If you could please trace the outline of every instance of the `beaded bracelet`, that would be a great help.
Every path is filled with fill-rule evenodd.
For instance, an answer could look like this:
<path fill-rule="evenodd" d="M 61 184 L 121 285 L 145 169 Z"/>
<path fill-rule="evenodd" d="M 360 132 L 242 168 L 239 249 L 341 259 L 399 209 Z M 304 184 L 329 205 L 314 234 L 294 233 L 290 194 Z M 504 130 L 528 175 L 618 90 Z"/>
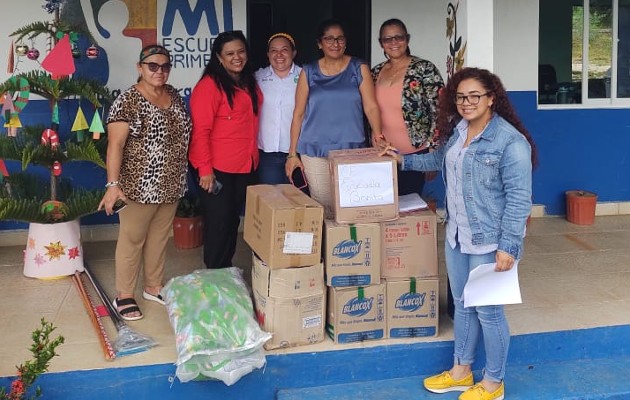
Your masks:
<path fill-rule="evenodd" d="M 108 182 L 105 184 L 105 188 L 109 188 L 114 186 L 118 186 L 119 185 L 119 181 L 110 181 L 112 182 Z"/>

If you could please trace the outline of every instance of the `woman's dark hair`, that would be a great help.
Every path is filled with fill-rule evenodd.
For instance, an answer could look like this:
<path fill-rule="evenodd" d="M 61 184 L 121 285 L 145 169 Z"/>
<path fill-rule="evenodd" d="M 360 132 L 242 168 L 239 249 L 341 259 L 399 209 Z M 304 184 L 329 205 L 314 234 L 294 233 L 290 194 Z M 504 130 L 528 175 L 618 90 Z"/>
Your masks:
<path fill-rule="evenodd" d="M 464 68 L 453 75 L 449 80 L 443 91 L 441 92 L 439 100 L 439 108 L 437 124 L 441 142 L 445 143 L 452 134 L 455 127 L 462 119 L 457 110 L 455 100 L 458 86 L 463 80 L 472 79 L 478 81 L 493 98 L 492 111 L 496 113 L 516 128 L 527 140 L 531 147 L 531 158 L 533 167 L 537 165 L 537 154 L 536 147 L 530 134 L 523 124 L 513 108 L 506 91 L 499 77 L 485 69 L 473 68 Z"/>
<path fill-rule="evenodd" d="M 233 107 L 233 100 L 236 87 L 246 88 L 251 98 L 254 114 L 258 115 L 258 101 L 257 86 L 252 65 L 248 60 L 240 74 L 238 83 L 233 78 L 220 63 L 219 58 L 225 44 L 236 40 L 241 41 L 244 45 L 248 58 L 250 54 L 248 42 L 241 31 L 226 31 L 219 34 L 213 42 L 210 59 L 202 74 L 202 78 L 207 75 L 214 79 L 219 89 L 225 92 L 230 106 Z"/>
<path fill-rule="evenodd" d="M 339 27 L 344 33 L 345 35 L 345 30 L 343 25 L 339 20 L 332 18 L 323 21 L 319 24 L 316 32 L 317 34 L 317 39 L 319 43 L 324 36 L 326 31 L 332 27 Z"/>
<path fill-rule="evenodd" d="M 379 43 L 382 37 L 384 29 L 389 26 L 397 26 L 403 31 L 407 41 L 407 47 L 406 52 L 407 56 L 411 56 L 410 46 L 409 48 L 410 35 L 409 35 L 405 24 L 399 19 L 395 18 L 391 18 L 383 22 L 379 30 Z M 387 54 L 384 52 L 385 57 L 388 58 Z"/>

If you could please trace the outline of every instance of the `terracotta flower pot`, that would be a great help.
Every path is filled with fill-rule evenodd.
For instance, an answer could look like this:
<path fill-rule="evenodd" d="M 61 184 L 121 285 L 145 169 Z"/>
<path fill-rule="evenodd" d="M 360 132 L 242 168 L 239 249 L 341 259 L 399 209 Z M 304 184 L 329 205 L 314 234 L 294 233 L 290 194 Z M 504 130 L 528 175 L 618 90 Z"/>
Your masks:
<path fill-rule="evenodd" d="M 590 225 L 594 223 L 597 199 L 597 195 L 591 192 L 576 190 L 565 191 L 566 205 L 566 217 L 569 222 L 580 225 Z"/>
<path fill-rule="evenodd" d="M 203 221 L 202 216 L 195 216 L 193 217 L 175 217 L 173 221 L 173 238 L 175 247 L 179 249 L 189 249 L 201 246 L 203 242 Z"/>

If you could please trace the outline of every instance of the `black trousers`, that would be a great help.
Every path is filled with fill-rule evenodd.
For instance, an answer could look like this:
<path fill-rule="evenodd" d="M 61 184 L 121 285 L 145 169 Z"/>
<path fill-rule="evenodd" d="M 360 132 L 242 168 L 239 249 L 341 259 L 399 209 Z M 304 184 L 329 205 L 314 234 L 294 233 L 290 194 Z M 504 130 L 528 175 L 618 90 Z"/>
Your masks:
<path fill-rule="evenodd" d="M 246 198 L 246 189 L 248 185 L 255 183 L 255 173 L 228 173 L 214 170 L 215 177 L 223 186 L 217 195 L 209 193 L 198 187 L 203 212 L 204 228 L 203 251 L 203 258 L 206 268 L 223 268 L 232 267 L 232 261 L 236 248 L 240 218 L 243 212 Z"/>

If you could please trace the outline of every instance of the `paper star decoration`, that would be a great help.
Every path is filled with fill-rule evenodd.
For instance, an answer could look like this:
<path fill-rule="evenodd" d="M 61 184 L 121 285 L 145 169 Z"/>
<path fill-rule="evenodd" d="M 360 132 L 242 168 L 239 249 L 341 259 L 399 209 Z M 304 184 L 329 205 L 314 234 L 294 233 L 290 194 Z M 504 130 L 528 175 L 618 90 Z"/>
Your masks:
<path fill-rule="evenodd" d="M 62 245 L 60 241 L 54 243 L 51 242 L 49 246 L 44 246 L 47 250 L 47 251 L 46 255 L 49 257 L 49 261 L 52 261 L 54 259 L 60 259 L 61 255 L 65 255 L 65 246 Z"/>
<path fill-rule="evenodd" d="M 37 253 L 33 259 L 35 263 L 39 266 L 46 263 L 46 261 L 43 256 L 39 253 Z"/>
<path fill-rule="evenodd" d="M 77 258 L 80 254 L 78 247 L 74 247 L 74 248 L 69 249 L 68 254 L 69 259 L 73 259 Z"/>

